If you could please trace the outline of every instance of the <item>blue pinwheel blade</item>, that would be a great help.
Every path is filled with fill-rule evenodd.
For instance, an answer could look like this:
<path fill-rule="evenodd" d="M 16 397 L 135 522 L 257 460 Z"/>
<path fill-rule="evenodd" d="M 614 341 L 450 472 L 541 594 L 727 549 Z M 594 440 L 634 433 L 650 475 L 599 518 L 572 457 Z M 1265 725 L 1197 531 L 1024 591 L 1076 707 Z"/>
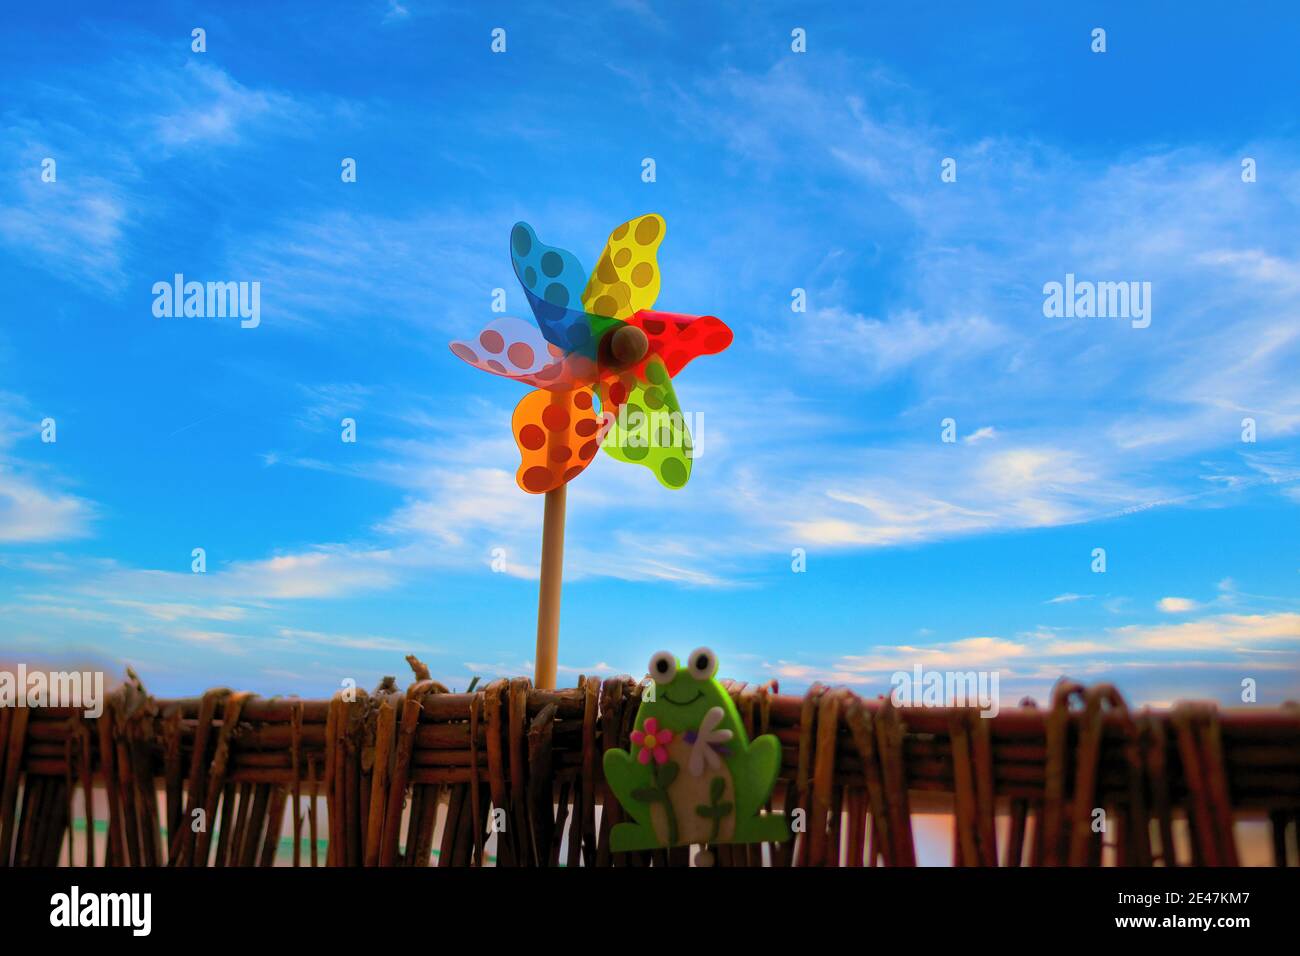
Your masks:
<path fill-rule="evenodd" d="M 588 281 L 588 274 L 574 254 L 561 248 L 549 246 L 540 241 L 532 227 L 520 221 L 511 230 L 510 251 L 515 273 L 524 291 L 543 338 L 567 354 L 580 353 L 594 359 L 598 343 L 592 317 L 583 310 L 582 295 Z"/>

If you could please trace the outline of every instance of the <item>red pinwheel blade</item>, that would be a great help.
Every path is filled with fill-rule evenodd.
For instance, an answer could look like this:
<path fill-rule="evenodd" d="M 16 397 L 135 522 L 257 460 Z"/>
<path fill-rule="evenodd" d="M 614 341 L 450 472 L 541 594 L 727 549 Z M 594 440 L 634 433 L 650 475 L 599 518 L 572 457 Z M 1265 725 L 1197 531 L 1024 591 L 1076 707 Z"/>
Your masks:
<path fill-rule="evenodd" d="M 641 328 L 649 340 L 649 355 L 659 355 L 663 360 L 670 377 L 676 376 L 691 360 L 702 355 L 715 354 L 725 350 L 732 342 L 734 337 L 730 328 L 715 316 L 699 316 L 642 309 L 627 319 L 628 323 Z"/>

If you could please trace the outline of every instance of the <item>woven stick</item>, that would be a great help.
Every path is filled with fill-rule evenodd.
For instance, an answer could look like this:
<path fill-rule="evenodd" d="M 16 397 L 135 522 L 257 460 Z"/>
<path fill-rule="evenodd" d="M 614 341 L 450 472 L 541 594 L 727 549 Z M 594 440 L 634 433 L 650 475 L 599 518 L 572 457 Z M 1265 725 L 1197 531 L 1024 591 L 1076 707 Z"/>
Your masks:
<path fill-rule="evenodd" d="M 813 759 L 811 802 L 808 830 L 809 844 L 807 853 L 802 859 L 803 864 L 813 866 L 832 866 L 838 864 L 838 845 L 832 847 L 828 839 L 835 765 L 835 749 L 840 707 L 840 695 L 834 691 L 823 694 L 818 702 L 816 724 L 816 746 Z"/>
<path fill-rule="evenodd" d="M 203 865 L 207 858 L 213 822 L 216 816 L 218 802 L 224 786 L 230 753 L 231 738 L 238 723 L 244 703 L 251 695 L 245 692 L 232 694 L 226 699 L 220 731 L 213 760 L 206 798 L 204 802 L 204 826 L 197 836 L 193 865 Z M 226 838 L 226 826 L 223 818 L 222 839 Z"/>
<path fill-rule="evenodd" d="M 96 865 L 94 832 L 95 826 L 95 818 L 93 794 L 94 785 L 93 772 L 93 735 L 79 714 L 78 719 L 78 727 L 80 774 L 83 790 L 85 829 L 85 866 L 90 867 Z"/>
<path fill-rule="evenodd" d="M 528 849 L 530 827 L 526 791 L 525 739 L 527 727 L 526 700 L 529 681 L 523 678 L 509 680 L 507 734 L 510 781 L 510 829 L 507 835 L 512 847 L 515 865 L 526 866 L 531 864 L 532 859 Z"/>
<path fill-rule="evenodd" d="M 1045 788 L 1040 826 L 1035 828 L 1035 860 L 1046 866 L 1056 866 L 1062 864 L 1062 849 L 1067 840 L 1066 794 L 1067 790 L 1067 750 L 1071 724 L 1069 706 L 1071 698 L 1084 698 L 1085 689 L 1082 685 L 1062 678 L 1054 688 L 1052 706 L 1045 723 L 1046 758 L 1044 770 Z"/>
<path fill-rule="evenodd" d="M 309 823 L 310 849 L 310 865 L 314 868 L 318 866 L 318 840 L 317 823 L 318 783 L 316 771 L 316 757 L 308 754 L 308 773 L 310 796 L 307 810 Z"/>
<path fill-rule="evenodd" d="M 473 816 L 474 850 L 474 859 L 480 868 L 485 862 L 485 838 L 483 816 L 486 796 L 481 792 L 480 779 L 479 726 L 484 697 L 483 692 L 478 692 L 470 706 L 469 726 L 470 744 L 470 764 L 473 771 L 470 779 L 471 797 L 471 808 Z"/>
<path fill-rule="evenodd" d="M 29 777 L 23 789 L 23 795 L 18 818 L 20 822 L 17 834 L 17 841 L 13 855 L 15 867 L 30 866 L 30 848 L 33 838 L 33 831 L 40 816 L 38 811 L 43 801 L 44 790 L 47 778 L 42 775 L 34 778 Z"/>
<path fill-rule="evenodd" d="M 1222 739 L 1218 716 L 1214 709 L 1208 707 L 1203 713 L 1200 731 L 1203 755 L 1202 770 L 1206 780 L 1206 788 L 1218 842 L 1219 856 L 1224 866 L 1235 867 L 1239 865 L 1233 831 L 1232 806 L 1225 769 Z"/>
<path fill-rule="evenodd" d="M 269 818 L 269 808 L 273 789 L 278 793 L 280 789 L 268 784 L 262 784 L 255 787 L 252 807 L 242 834 L 241 850 L 238 865 L 242 867 L 250 867 L 256 864 L 258 857 L 258 852 L 262 845 L 263 835 L 268 826 Z"/>
<path fill-rule="evenodd" d="M 122 811 L 125 836 L 126 856 L 129 866 L 137 867 L 142 865 L 134 781 L 133 765 L 128 753 L 126 738 L 120 732 L 114 740 L 116 776 L 120 805 Z"/>
<path fill-rule="evenodd" d="M 529 818 L 528 841 L 532 861 L 535 866 L 547 866 L 551 858 L 551 843 L 557 832 L 555 813 L 555 795 L 553 769 L 553 747 L 556 704 L 547 704 L 532 720 L 527 731 L 527 760 L 528 776 L 526 804 Z"/>
<path fill-rule="evenodd" d="M 887 812 L 891 829 L 890 843 L 895 855 L 896 865 L 912 867 L 916 866 L 915 852 L 910 817 L 910 805 L 907 793 L 908 777 L 903 758 L 903 723 L 897 709 L 887 697 L 878 713 L 875 723 L 877 752 L 880 760 Z"/>
<path fill-rule="evenodd" d="M 979 852 L 976 842 L 976 818 L 974 772 L 971 762 L 970 745 L 967 723 L 962 713 L 955 710 L 950 716 L 950 743 L 952 752 L 954 781 L 954 866 L 976 866 L 979 861 Z"/>
<path fill-rule="evenodd" d="M 395 733 L 396 711 L 387 699 L 381 699 L 376 719 L 376 739 L 365 841 L 364 865 L 370 867 L 379 865 L 384 825 L 384 817 L 388 807 L 389 767 Z"/>
<path fill-rule="evenodd" d="M 486 741 L 489 786 L 493 808 L 508 808 L 508 801 L 505 780 L 503 734 L 501 714 L 501 697 L 507 686 L 506 681 L 494 680 L 483 689 L 483 715 L 487 726 Z M 497 834 L 497 865 L 511 865 L 514 861 L 513 845 L 510 838 L 511 833 Z"/>
<path fill-rule="evenodd" d="M 996 867 L 998 863 L 998 853 L 996 833 L 996 788 L 990 725 L 989 720 L 982 717 L 979 709 L 972 709 L 968 715 L 975 786 L 977 817 L 976 831 L 980 866 Z"/>
<path fill-rule="evenodd" d="M 621 717 L 628 678 L 612 678 L 602 683 L 599 711 L 601 724 L 600 745 L 602 752 L 622 747 L 621 734 Z M 609 846 L 609 835 L 612 827 L 623 819 L 622 809 L 606 779 L 602 785 L 602 812 L 597 841 L 595 866 L 622 865 L 625 854 L 613 854 Z"/>
<path fill-rule="evenodd" d="M 552 867 L 558 867 L 560 863 L 561 850 L 566 836 L 566 828 L 570 829 L 568 840 L 573 841 L 575 834 L 571 831 L 576 830 L 576 819 L 570 814 L 570 793 L 572 786 L 571 781 L 565 780 L 558 783 L 557 807 L 550 853 L 545 865 Z M 570 825 L 570 820 L 574 820 L 574 824 Z"/>
<path fill-rule="evenodd" d="M 1172 722 L 1190 803 L 1190 824 L 1194 861 L 1197 865 L 1220 866 L 1221 862 L 1217 838 L 1215 833 L 1205 778 L 1202 771 L 1202 758 L 1196 737 L 1196 725 L 1200 712 L 1196 704 L 1182 703 L 1177 706 L 1172 716 Z"/>
<path fill-rule="evenodd" d="M 276 787 L 272 794 L 267 819 L 265 836 L 262 846 L 259 863 L 260 867 L 270 867 L 274 865 L 274 859 L 279 846 L 284 820 L 284 814 L 289 796 L 288 790 L 283 787 Z"/>
<path fill-rule="evenodd" d="M 848 810 L 850 827 L 847 850 L 847 865 L 852 868 L 859 868 L 863 866 L 866 843 L 867 818 L 865 789 L 860 787 L 851 787 L 848 793 Z"/>
<path fill-rule="evenodd" d="M 153 743 L 150 733 L 150 738 L 130 740 L 129 750 L 133 765 L 132 776 L 144 866 L 152 867 L 161 865 L 163 861 L 162 840 L 155 785 L 152 773 L 151 758 Z"/>
<path fill-rule="evenodd" d="M 176 834 L 182 829 L 183 797 L 181 738 L 181 719 L 179 708 L 169 707 L 164 718 L 164 783 L 166 795 L 166 828 L 171 840 L 168 850 L 168 864 L 174 866 L 177 847 Z"/>
<path fill-rule="evenodd" d="M 339 692 L 331 699 L 327 720 L 324 778 L 325 782 L 329 838 L 327 849 L 327 867 L 340 865 L 340 855 L 343 842 L 343 820 L 341 779 L 336 768 L 341 765 L 342 734 L 341 727 L 344 705 L 343 696 Z"/>
<path fill-rule="evenodd" d="M 292 811 L 292 821 L 291 825 L 293 845 L 292 850 L 292 866 L 296 868 L 301 865 L 301 825 L 302 821 L 301 790 L 302 707 L 300 700 L 293 709 L 291 721 L 291 761 L 293 777 L 291 799 Z"/>
<path fill-rule="evenodd" d="M 68 839 L 69 855 L 72 851 L 71 839 L 72 835 L 72 789 L 70 774 L 61 779 L 55 779 L 53 783 L 53 791 L 47 811 L 52 819 L 45 831 L 44 841 L 37 859 L 43 867 L 58 867 L 64 836 Z"/>
<path fill-rule="evenodd" d="M 115 777 L 116 773 L 114 764 L 115 750 L 112 738 L 112 700 L 106 703 L 103 713 L 97 722 L 100 764 L 109 807 L 107 825 L 108 834 L 106 852 L 106 866 L 124 866 L 124 824 Z"/>
<path fill-rule="evenodd" d="M 218 839 L 212 866 L 218 868 L 226 866 L 231 856 L 236 827 L 235 816 L 238 788 L 233 782 L 227 782 L 221 790 L 221 810 Z M 206 851 L 200 857 L 197 852 L 198 846 L 196 841 L 196 853 L 190 865 L 200 867 L 208 865 L 208 855 Z M 212 820 L 207 820 L 207 826 L 213 826 Z"/>
<path fill-rule="evenodd" d="M 246 841 L 253 804 L 255 789 L 254 783 L 245 782 L 238 786 L 238 807 L 233 828 L 227 850 L 226 865 L 240 866 Z"/>
<path fill-rule="evenodd" d="M 597 777 L 597 740 L 600 681 L 594 676 L 586 678 L 583 684 L 583 712 L 582 743 L 583 751 L 581 801 L 580 807 L 576 802 L 579 795 L 575 794 L 575 820 L 581 820 L 578 845 L 570 847 L 569 866 L 577 865 L 578 853 L 582 852 L 585 865 L 590 866 L 595 862 L 596 837 L 595 814 L 595 797 Z"/>
<path fill-rule="evenodd" d="M 24 707 L 4 711 L 12 715 L 8 728 L 8 742 L 5 755 L 3 786 L 0 790 L 0 866 L 9 866 L 10 856 L 16 820 L 14 811 L 17 793 L 19 773 L 30 710 Z"/>
<path fill-rule="evenodd" d="M 400 732 L 396 746 L 396 758 L 385 811 L 379 858 L 379 866 L 393 866 L 397 863 L 403 809 L 409 781 L 409 775 L 416 730 L 419 722 L 420 708 L 418 701 L 409 699 L 403 703 Z"/>
<path fill-rule="evenodd" d="M 419 786 L 419 817 L 418 826 L 415 830 L 415 840 L 408 839 L 407 852 L 410 866 L 429 867 L 435 833 L 438 807 L 441 799 L 441 787 L 434 785 Z"/>
<path fill-rule="evenodd" d="M 455 786 L 450 789 L 437 863 L 438 867 L 448 867 L 452 865 L 457 837 L 460 825 L 460 819 L 467 796 L 467 786 Z"/>
<path fill-rule="evenodd" d="M 192 744 L 190 772 L 187 784 L 187 800 L 184 813 L 184 823 L 172 836 L 172 855 L 180 866 L 189 865 L 193 857 L 196 838 L 193 826 L 195 811 L 203 807 L 206 797 L 209 741 L 211 736 L 211 728 L 219 700 L 229 694 L 228 689 L 208 690 L 201 699 Z"/>
<path fill-rule="evenodd" d="M 10 724 L 18 708 L 12 707 L 2 707 L 0 711 L 0 795 L 3 791 L 3 782 L 5 778 L 5 769 L 7 765 L 7 754 L 9 746 Z M 0 805 L 0 815 L 3 815 L 3 807 Z"/>
<path fill-rule="evenodd" d="M 75 784 L 78 762 L 74 755 L 74 751 L 80 739 L 76 733 L 69 733 L 65 743 L 65 758 L 66 762 L 65 787 L 67 842 L 68 855 L 67 860 L 67 866 L 71 867 L 75 865 L 73 857 L 74 843 L 74 819 L 73 802 L 75 798 Z M 52 865 L 58 865 L 57 858 Z"/>
<path fill-rule="evenodd" d="M 824 825 L 824 820 L 820 823 L 811 815 L 811 769 L 814 756 L 814 744 L 818 711 L 817 701 L 829 688 L 815 681 L 809 688 L 802 701 L 798 737 L 798 764 L 796 774 L 797 808 L 802 810 L 808 819 L 809 831 L 796 838 L 790 865 L 808 866 L 812 830 Z"/>

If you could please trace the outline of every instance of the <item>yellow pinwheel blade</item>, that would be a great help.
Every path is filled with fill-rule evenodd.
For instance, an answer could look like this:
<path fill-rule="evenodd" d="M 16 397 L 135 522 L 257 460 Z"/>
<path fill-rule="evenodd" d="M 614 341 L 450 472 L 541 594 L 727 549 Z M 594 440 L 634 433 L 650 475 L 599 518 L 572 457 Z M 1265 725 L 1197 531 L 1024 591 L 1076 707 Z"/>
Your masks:
<path fill-rule="evenodd" d="M 613 230 L 582 295 L 583 308 L 592 315 L 618 319 L 627 319 L 639 310 L 653 308 L 660 288 L 660 274 L 657 262 L 657 250 L 664 237 L 665 221 L 660 215 L 651 213 L 628 221 Z"/>

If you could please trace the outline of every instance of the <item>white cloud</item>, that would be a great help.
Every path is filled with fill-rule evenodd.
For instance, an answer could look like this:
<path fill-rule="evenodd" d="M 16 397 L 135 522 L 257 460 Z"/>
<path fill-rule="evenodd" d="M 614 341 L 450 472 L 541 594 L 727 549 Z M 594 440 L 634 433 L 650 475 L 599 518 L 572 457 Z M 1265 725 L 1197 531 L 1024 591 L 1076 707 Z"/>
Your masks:
<path fill-rule="evenodd" d="M 397 0 L 388 0 L 388 4 L 386 12 L 383 18 L 385 24 L 402 21 L 410 18 L 410 10 Z"/>
<path fill-rule="evenodd" d="M 1177 670 L 1222 671 L 1224 687 L 1237 688 L 1241 675 L 1257 671 L 1286 671 L 1292 680 L 1274 693 L 1295 693 L 1294 675 L 1300 672 L 1300 613 L 1281 612 L 1265 614 L 1235 614 L 1215 615 L 1175 625 L 1132 624 L 1068 636 L 1056 631 L 1033 632 L 1010 637 L 978 636 L 924 646 L 877 644 L 859 653 L 823 659 L 780 660 L 763 665 L 768 674 L 800 683 L 816 680 L 841 683 L 875 693 L 887 692 L 890 676 L 897 671 L 911 672 L 916 666 L 933 671 L 996 671 L 1004 684 L 1016 687 L 1015 696 L 1030 690 L 1042 699 L 1058 677 L 1069 676 L 1094 680 L 1120 679 L 1129 685 L 1136 674 L 1169 669 L 1171 659 L 1177 659 Z"/>
<path fill-rule="evenodd" d="M 72 495 L 42 489 L 31 481 L 20 477 L 0 463 L 0 542 L 13 543 L 47 542 L 81 537 L 89 533 L 89 525 L 93 515 L 93 508 L 88 501 Z"/>
<path fill-rule="evenodd" d="M 276 125 L 282 132 L 285 125 L 295 125 L 303 121 L 307 106 L 282 93 L 246 88 L 224 70 L 187 60 L 181 70 L 174 72 L 154 90 L 164 104 L 164 111 L 149 119 L 158 141 L 166 148 L 229 146 L 237 145 L 250 127 Z"/>
<path fill-rule="evenodd" d="M 1056 604 L 1071 603 L 1090 598 L 1093 595 L 1083 595 L 1067 592 L 1050 599 L 1044 603 L 1051 604 Z"/>
<path fill-rule="evenodd" d="M 1187 613 L 1197 609 L 1198 605 L 1191 599 L 1180 597 L 1167 596 L 1160 599 L 1157 603 L 1158 609 L 1166 613 Z"/>
<path fill-rule="evenodd" d="M 1179 624 L 1159 625 L 1132 625 L 1116 629 L 1112 632 L 1125 646 L 1174 651 L 1242 650 L 1263 646 L 1286 646 L 1300 641 L 1300 614 L 1283 612 L 1268 614 L 1225 614 Z"/>
<path fill-rule="evenodd" d="M 992 439 L 997 438 L 997 433 L 995 428 L 991 426 L 986 426 L 976 430 L 962 439 L 966 444 L 973 444 Z"/>
<path fill-rule="evenodd" d="M 795 358 L 808 367 L 852 378 L 860 387 L 889 379 L 925 362 L 931 368 L 969 360 L 1003 345 L 1010 339 L 1006 331 L 982 315 L 967 315 L 927 322 L 915 311 L 907 311 L 883 321 L 853 312 L 840 305 L 832 303 L 806 314 L 792 314 L 779 334 L 759 330 L 759 341 L 767 348 Z M 834 298 L 845 293 L 828 290 L 819 297 Z"/>

